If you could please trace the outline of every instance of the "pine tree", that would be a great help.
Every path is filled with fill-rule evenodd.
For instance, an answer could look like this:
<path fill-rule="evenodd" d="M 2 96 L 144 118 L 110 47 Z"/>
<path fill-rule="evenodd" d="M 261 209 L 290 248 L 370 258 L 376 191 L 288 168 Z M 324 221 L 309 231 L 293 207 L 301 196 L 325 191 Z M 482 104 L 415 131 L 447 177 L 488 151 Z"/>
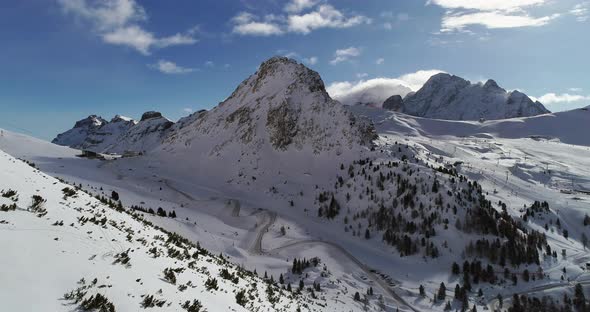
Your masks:
<path fill-rule="evenodd" d="M 583 290 L 582 285 L 578 283 L 575 287 L 574 293 L 574 297 L 573 301 L 574 305 L 575 306 L 577 311 L 582 312 L 586 312 L 587 310 L 588 305 L 586 303 L 586 299 Z"/>
<path fill-rule="evenodd" d="M 445 282 L 441 282 L 436 298 L 439 300 L 445 300 L 446 296 L 446 287 L 444 283 Z"/>
<path fill-rule="evenodd" d="M 235 299 L 236 297 L 236 302 L 241 306 L 245 306 L 248 301 L 245 290 L 243 289 L 239 291 L 236 294 Z"/>
<path fill-rule="evenodd" d="M 460 274 L 460 268 L 459 266 L 455 261 L 452 266 L 452 272 L 455 276 L 456 275 Z"/>

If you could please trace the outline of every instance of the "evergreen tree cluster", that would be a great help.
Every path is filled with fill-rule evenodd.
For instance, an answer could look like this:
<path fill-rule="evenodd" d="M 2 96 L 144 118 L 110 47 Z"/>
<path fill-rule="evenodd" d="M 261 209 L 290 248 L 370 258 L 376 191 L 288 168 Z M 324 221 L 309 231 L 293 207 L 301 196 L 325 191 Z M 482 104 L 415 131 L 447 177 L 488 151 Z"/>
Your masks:
<path fill-rule="evenodd" d="M 562 301 L 558 301 L 548 296 L 544 296 L 540 298 L 536 297 L 529 297 L 525 295 L 513 295 L 511 305 L 508 309 L 508 312 L 586 312 L 590 311 L 590 306 L 584 295 L 583 290 L 580 284 L 576 284 L 574 292 L 574 299 L 571 298 L 565 293 Z"/>
<path fill-rule="evenodd" d="M 312 266 L 316 267 L 318 266 L 320 262 L 319 258 L 315 257 L 310 259 L 309 260 L 304 258 L 301 260 L 297 258 L 294 258 L 293 261 L 291 272 L 293 274 L 297 274 L 301 275 L 305 269 L 306 269 Z"/>

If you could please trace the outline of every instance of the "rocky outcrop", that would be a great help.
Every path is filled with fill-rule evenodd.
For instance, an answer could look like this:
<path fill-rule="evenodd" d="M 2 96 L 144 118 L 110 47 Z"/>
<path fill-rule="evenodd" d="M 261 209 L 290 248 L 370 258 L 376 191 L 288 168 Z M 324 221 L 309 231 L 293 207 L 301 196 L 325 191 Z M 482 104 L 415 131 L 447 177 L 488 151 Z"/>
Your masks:
<path fill-rule="evenodd" d="M 403 98 L 399 95 L 394 95 L 390 97 L 383 103 L 382 108 L 384 109 L 398 111 L 402 109 L 403 109 Z"/>

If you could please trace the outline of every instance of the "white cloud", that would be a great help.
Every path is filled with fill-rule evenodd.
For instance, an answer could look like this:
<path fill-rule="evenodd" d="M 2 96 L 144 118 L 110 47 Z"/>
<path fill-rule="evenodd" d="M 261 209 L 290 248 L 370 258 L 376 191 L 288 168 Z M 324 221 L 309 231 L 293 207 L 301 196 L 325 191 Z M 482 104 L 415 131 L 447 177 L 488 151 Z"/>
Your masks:
<path fill-rule="evenodd" d="M 536 17 L 530 15 L 527 10 L 533 7 L 541 6 L 548 3 L 548 0 L 429 0 L 428 4 L 437 5 L 447 10 L 442 18 L 441 29 L 442 32 L 460 31 L 465 30 L 467 26 L 479 25 L 489 29 L 528 27 L 537 27 L 546 25 L 561 15 L 554 14 Z"/>
<path fill-rule="evenodd" d="M 586 1 L 581 3 L 577 4 L 569 11 L 572 15 L 576 16 L 576 20 L 580 22 L 585 22 L 589 20 L 590 12 L 590 1 Z"/>
<path fill-rule="evenodd" d="M 264 36 L 279 35 L 283 33 L 279 25 L 274 22 L 275 18 L 271 15 L 269 15 L 262 21 L 259 17 L 247 12 L 242 12 L 237 15 L 232 19 L 233 27 L 233 32 L 237 34 L 243 35 Z"/>
<path fill-rule="evenodd" d="M 97 28 L 104 30 L 110 30 L 114 28 L 121 27 L 133 22 L 145 21 L 147 17 L 145 10 L 133 0 L 109 0 L 103 1 L 99 4 L 92 6 L 85 0 L 58 0 L 58 2 L 66 13 L 71 13 L 80 18 L 84 18 L 93 22 Z"/>
<path fill-rule="evenodd" d="M 536 18 L 528 15 L 529 14 L 514 15 L 510 15 L 500 11 L 495 11 L 493 12 L 461 13 L 455 14 L 446 14 L 442 20 L 442 27 L 441 31 L 446 32 L 451 31 L 464 30 L 466 26 L 477 25 L 481 25 L 489 29 L 528 27 L 536 27 L 545 25 L 560 15 L 558 14 Z"/>
<path fill-rule="evenodd" d="M 347 105 L 353 105 L 358 103 L 371 104 L 379 106 L 388 98 L 393 95 L 397 95 L 406 96 L 409 92 L 418 90 L 433 75 L 444 71 L 436 70 L 421 70 L 416 72 L 403 75 L 396 78 L 378 78 L 353 82 L 349 81 L 335 82 L 329 85 L 327 88 L 328 93 L 335 99 Z"/>
<path fill-rule="evenodd" d="M 178 45 L 187 45 L 196 43 L 198 41 L 193 36 L 196 32 L 194 27 L 185 34 L 178 33 L 174 35 L 166 37 L 159 37 L 141 27 L 138 23 L 147 21 L 147 15 L 143 7 L 142 7 L 133 0 L 108 0 L 93 2 L 86 0 L 57 0 L 64 12 L 72 15 L 91 24 L 94 30 L 106 43 L 131 47 L 143 54 L 147 56 L 152 48 L 161 48 Z"/>
<path fill-rule="evenodd" d="M 292 15 L 288 16 L 288 30 L 292 32 L 307 34 L 316 29 L 323 28 L 346 28 L 372 22 L 369 18 L 361 15 L 356 15 L 348 17 L 332 6 L 327 4 L 319 6 L 316 10 L 302 15 Z"/>
<path fill-rule="evenodd" d="M 195 71 L 195 69 L 191 68 L 186 68 L 179 66 L 173 62 L 165 60 L 160 60 L 155 64 L 149 64 L 148 66 L 161 72 L 167 74 L 182 74 L 189 73 Z"/>
<path fill-rule="evenodd" d="M 184 107 L 183 112 L 188 113 L 189 113 L 189 114 L 193 112 L 193 109 L 191 108 L 185 108 Z"/>
<path fill-rule="evenodd" d="M 351 58 L 359 56 L 361 54 L 361 50 L 359 48 L 355 47 L 350 47 L 348 48 L 335 50 L 334 57 L 330 62 L 333 66 L 341 62 L 349 60 Z"/>
<path fill-rule="evenodd" d="M 492 11 L 496 10 L 509 11 L 519 11 L 523 8 L 537 5 L 541 5 L 547 2 L 547 0 L 431 0 L 427 3 L 437 5 L 447 9 L 470 9 L 482 11 Z"/>
<path fill-rule="evenodd" d="M 305 58 L 304 57 L 303 62 L 310 65 L 314 65 L 318 63 L 319 58 L 315 56 L 311 56 L 313 57 Z"/>
<path fill-rule="evenodd" d="M 577 95 L 566 93 L 560 94 L 552 93 L 548 93 L 536 99 L 544 104 L 552 105 L 555 104 L 567 103 L 583 101 L 590 101 L 590 95 L 586 96 L 581 95 Z"/>
<path fill-rule="evenodd" d="M 580 92 L 584 90 L 581 88 L 569 88 L 568 90 L 572 92 Z"/>
<path fill-rule="evenodd" d="M 176 45 L 187 45 L 196 43 L 196 39 L 186 35 L 178 34 L 169 37 L 157 38 L 151 33 L 146 31 L 137 25 L 133 25 L 125 27 L 117 28 L 110 32 L 102 34 L 103 41 L 111 44 L 118 45 L 128 46 L 133 48 L 145 55 L 149 55 L 151 47 L 163 48 Z"/>
<path fill-rule="evenodd" d="M 292 0 L 285 6 L 284 10 L 289 13 L 298 13 L 304 10 L 312 7 L 316 5 L 319 1 L 317 0 Z"/>
<path fill-rule="evenodd" d="M 421 70 L 411 73 L 405 74 L 397 78 L 398 79 L 404 82 L 404 84 L 414 91 L 419 90 L 426 82 L 430 78 L 434 75 L 441 73 L 445 73 L 444 71 L 436 69 L 432 69 L 430 70 Z"/>
<path fill-rule="evenodd" d="M 378 65 L 380 65 L 384 64 L 385 60 L 384 58 L 378 58 L 375 63 Z"/>
<path fill-rule="evenodd" d="M 278 15 L 270 14 L 263 17 L 246 12 L 241 12 L 230 20 L 233 25 L 233 33 L 243 35 L 263 36 L 280 35 L 287 33 L 293 33 L 308 34 L 314 30 L 322 28 L 347 28 L 367 23 L 371 23 L 372 20 L 362 15 L 352 15 L 348 16 L 332 6 L 328 4 L 320 4 L 320 1 L 314 0 L 291 0 L 285 7 L 286 15 Z"/>
<path fill-rule="evenodd" d="M 368 77 L 368 73 L 357 73 L 356 76 L 358 79 L 362 79 Z"/>

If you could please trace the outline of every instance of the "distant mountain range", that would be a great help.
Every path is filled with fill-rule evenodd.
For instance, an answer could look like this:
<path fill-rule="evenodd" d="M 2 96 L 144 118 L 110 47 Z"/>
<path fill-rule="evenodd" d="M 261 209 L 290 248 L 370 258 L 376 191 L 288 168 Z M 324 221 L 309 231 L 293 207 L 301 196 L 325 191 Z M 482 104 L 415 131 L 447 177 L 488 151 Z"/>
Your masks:
<path fill-rule="evenodd" d="M 508 92 L 491 79 L 484 83 L 472 83 L 460 77 L 444 73 L 440 73 L 431 77 L 418 92 L 408 94 L 403 100 L 399 95 L 394 95 L 383 103 L 383 108 L 400 112 L 419 117 L 454 120 L 504 119 L 518 117 L 525 117 L 543 114 L 550 112 L 540 102 L 531 100 L 526 94 L 515 90 Z"/>
<path fill-rule="evenodd" d="M 52 143 L 104 153 L 145 152 L 157 150 L 178 151 L 190 150 L 198 155 L 228 157 L 221 152 L 229 150 L 239 151 L 238 155 L 256 155 L 264 152 L 278 153 L 290 150 L 305 151 L 310 154 L 333 153 L 338 155 L 346 151 L 370 146 L 376 136 L 372 122 L 357 117 L 341 104 L 330 97 L 319 74 L 289 58 L 275 57 L 263 62 L 257 72 L 242 82 L 228 98 L 210 111 L 199 111 L 174 123 L 157 112 L 145 112 L 139 122 L 117 115 L 111 121 L 92 115 L 75 123 L 73 128 L 57 136 Z M 441 72 L 431 77 L 421 89 L 406 96 L 394 95 L 387 99 L 381 106 L 386 109 L 420 117 L 438 119 L 461 120 L 499 119 L 540 115 L 550 112 L 540 103 L 535 102 L 519 91 L 508 92 L 500 87 L 492 80 L 474 84 L 462 78 Z M 374 102 L 370 91 L 361 98 Z M 393 88 L 392 92 L 406 90 Z"/>
<path fill-rule="evenodd" d="M 261 64 L 258 71 L 240 84 L 230 97 L 210 111 L 199 111 L 174 123 L 156 112 L 145 112 L 139 122 L 118 115 L 109 122 L 94 114 L 77 122 L 73 128 L 57 136 L 52 143 L 99 152 L 148 151 L 160 148 L 179 150 L 197 146 L 196 151 L 210 156 L 219 155 L 230 147 L 241 150 L 240 154 L 255 154 L 261 151 L 282 152 L 294 150 L 317 154 L 326 152 L 340 154 L 347 150 L 353 150 L 363 146 L 368 148 L 376 136 L 371 122 L 357 118 L 342 105 L 330 98 L 318 73 L 288 58 L 274 57 Z"/>
<path fill-rule="evenodd" d="M 56 144 L 73 147 L 74 148 L 88 150 L 105 153 L 121 153 L 127 151 L 135 151 L 139 152 L 149 150 L 153 148 L 159 144 L 167 130 L 171 128 L 174 123 L 161 115 L 161 113 L 151 111 L 143 114 L 139 122 L 119 115 L 115 116 L 110 122 L 96 115 L 92 115 L 75 123 L 73 128 L 65 132 L 58 135 L 52 142 Z"/>

